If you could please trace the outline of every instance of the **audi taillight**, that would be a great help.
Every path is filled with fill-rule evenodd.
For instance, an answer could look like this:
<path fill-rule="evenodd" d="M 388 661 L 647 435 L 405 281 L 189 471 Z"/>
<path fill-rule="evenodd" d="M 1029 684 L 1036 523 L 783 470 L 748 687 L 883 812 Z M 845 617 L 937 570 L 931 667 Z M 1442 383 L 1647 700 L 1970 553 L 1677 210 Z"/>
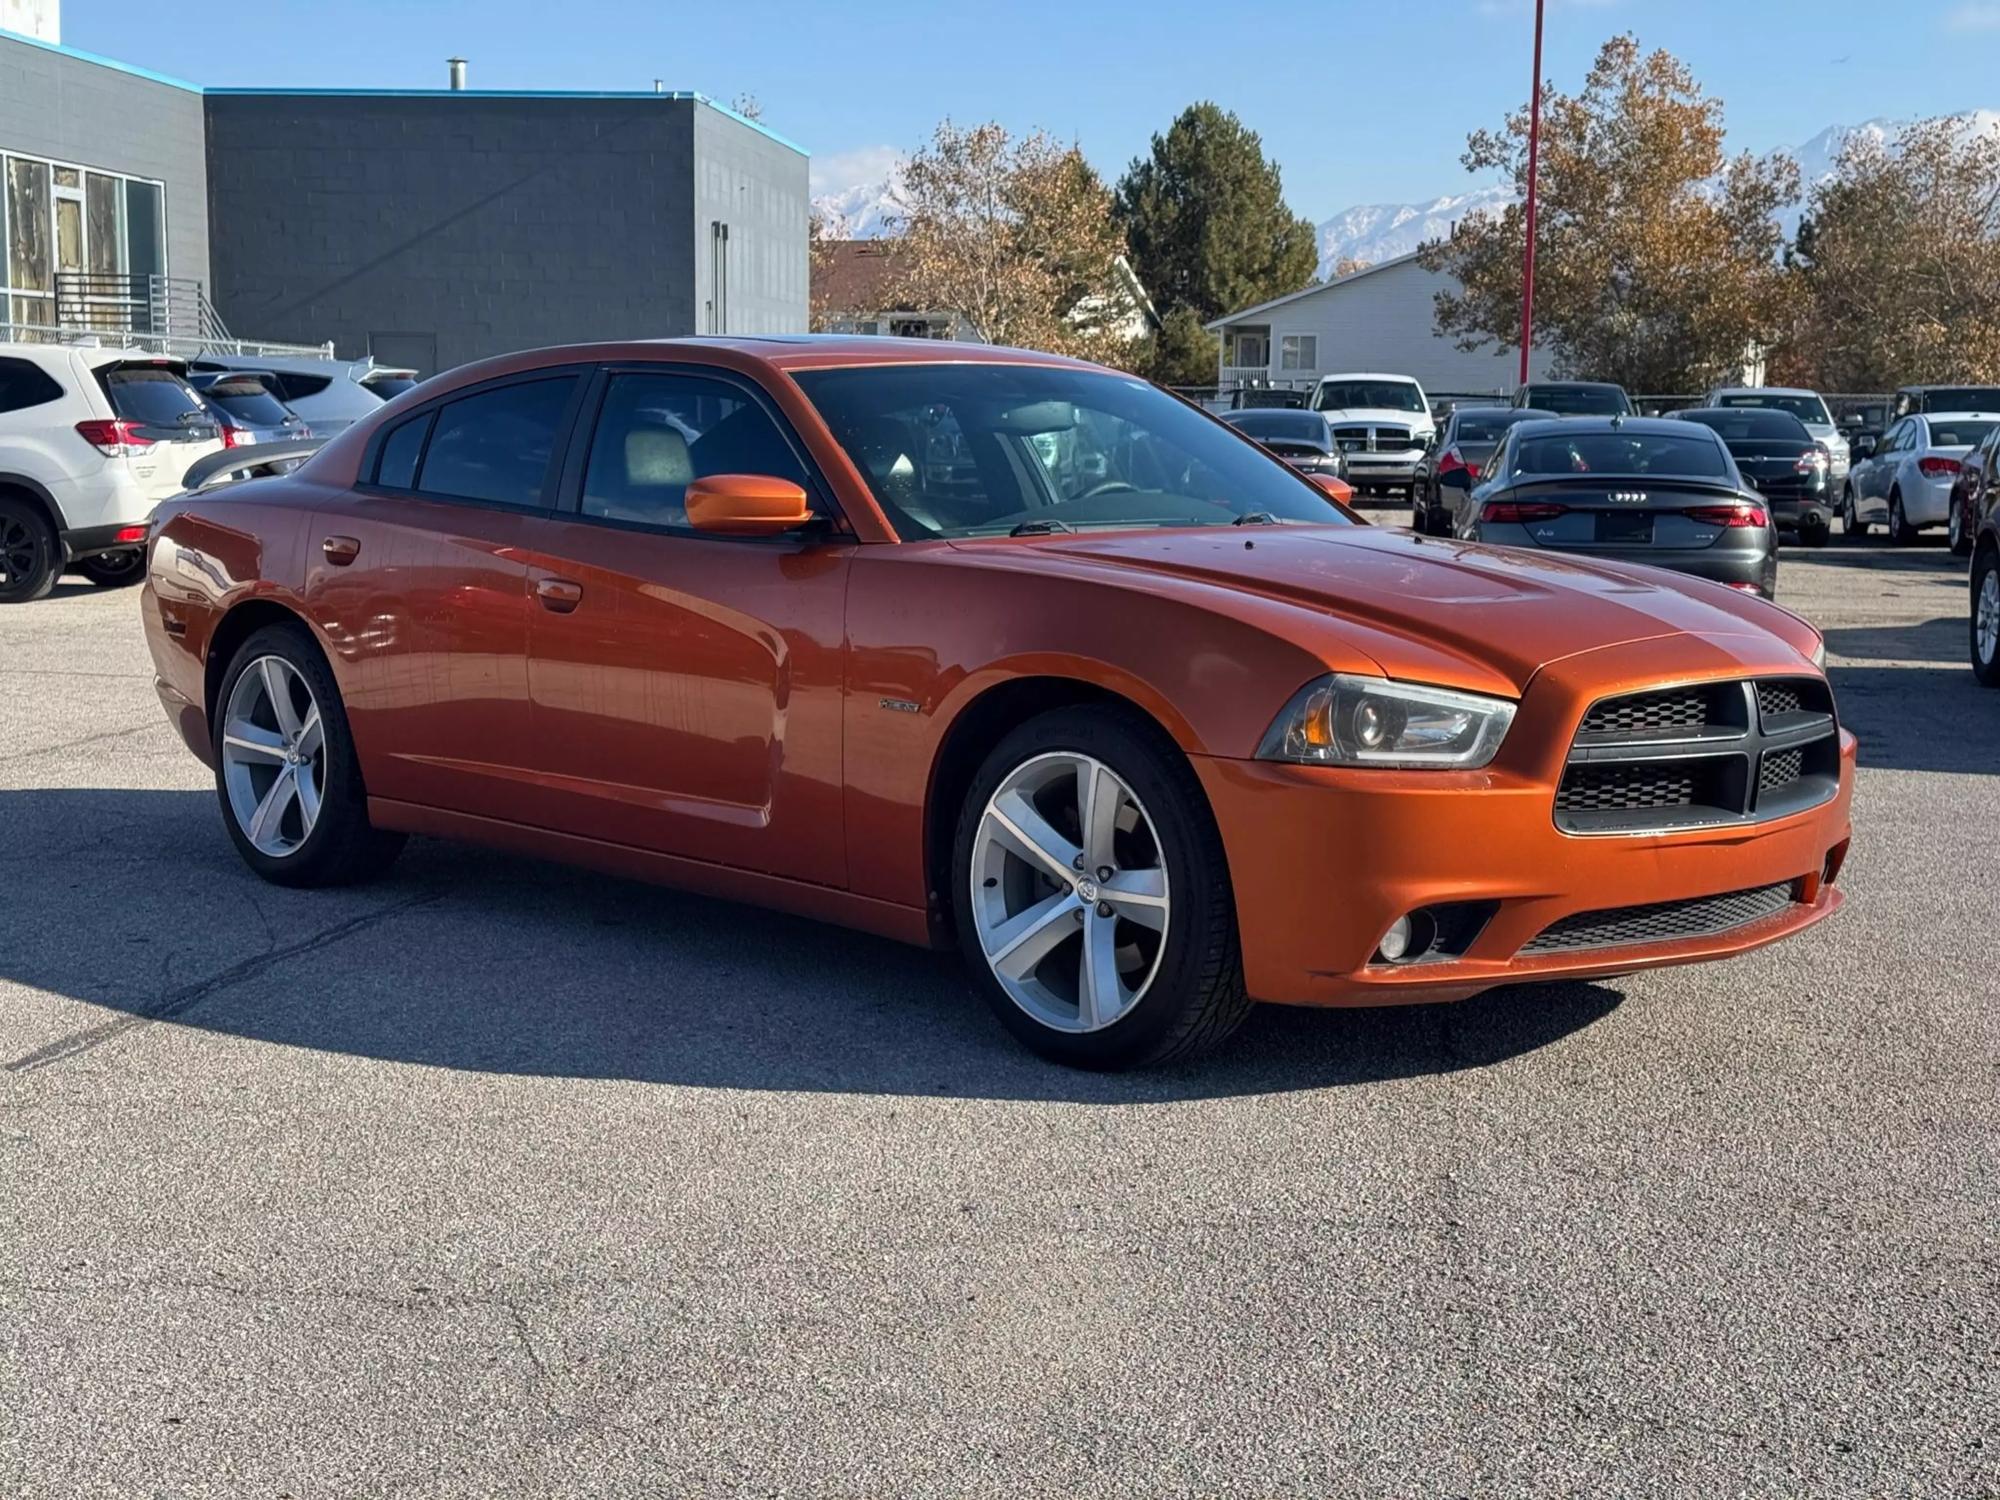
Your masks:
<path fill-rule="evenodd" d="M 1703 524 L 1724 528 L 1764 528 L 1768 523 L 1767 513 L 1762 507 L 1745 505 L 1718 505 L 1692 508 L 1683 513 L 1690 518 Z"/>
<path fill-rule="evenodd" d="M 76 423 L 76 431 L 106 457 L 129 456 L 141 449 L 151 446 L 155 440 L 143 434 L 138 423 L 122 419 L 95 419 Z"/>
<path fill-rule="evenodd" d="M 1567 506 L 1547 502 L 1491 501 L 1482 506 L 1481 517 L 1482 522 L 1521 524 L 1554 519 L 1567 513 Z"/>
<path fill-rule="evenodd" d="M 1918 467 L 1921 473 L 1930 478 L 1938 478 L 1959 473 L 1961 469 L 1960 461 L 1952 458 L 1937 456 L 1926 456 L 1918 460 Z"/>

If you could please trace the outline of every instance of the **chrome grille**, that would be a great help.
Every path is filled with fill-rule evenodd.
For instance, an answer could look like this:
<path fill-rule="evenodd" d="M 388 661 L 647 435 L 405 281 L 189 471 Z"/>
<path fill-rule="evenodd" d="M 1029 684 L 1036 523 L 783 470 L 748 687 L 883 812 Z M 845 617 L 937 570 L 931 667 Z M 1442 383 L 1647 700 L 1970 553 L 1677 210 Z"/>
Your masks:
<path fill-rule="evenodd" d="M 1723 933 L 1773 915 L 1793 904 L 1796 882 L 1786 882 L 1722 895 L 1582 912 L 1559 920 L 1530 940 L 1521 950 L 1524 955 L 1662 942 Z"/>
<path fill-rule="evenodd" d="M 1553 804 L 1557 828 L 1574 834 L 1627 834 L 1766 820 L 1801 811 L 1834 797 L 1839 784 L 1838 728 L 1830 688 L 1819 678 L 1733 680 L 1646 690 L 1591 703 L 1579 724 Z"/>

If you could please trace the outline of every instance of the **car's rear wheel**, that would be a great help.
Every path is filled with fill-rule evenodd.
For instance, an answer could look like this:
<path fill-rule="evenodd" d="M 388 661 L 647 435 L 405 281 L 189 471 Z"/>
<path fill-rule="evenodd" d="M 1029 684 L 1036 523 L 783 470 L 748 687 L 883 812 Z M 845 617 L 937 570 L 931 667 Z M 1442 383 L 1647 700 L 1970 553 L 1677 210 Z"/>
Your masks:
<path fill-rule="evenodd" d="M 350 884 L 381 872 L 401 851 L 403 835 L 379 832 L 368 822 L 365 791 L 342 703 L 328 665 L 303 627 L 276 624 L 255 632 L 237 652 L 218 692 L 213 736 L 216 749 L 216 781 L 226 826 L 244 861 L 262 878 L 288 887 Z"/>
<path fill-rule="evenodd" d="M 1978 680 L 1987 687 L 2000 687 L 2000 549 L 1989 546 L 1983 549 L 1973 564 L 1971 580 L 1970 654 L 1972 667 Z"/>
<path fill-rule="evenodd" d="M 1889 532 L 1891 540 L 1895 545 L 1906 546 L 1917 542 L 1919 535 L 1917 528 L 1908 522 L 1902 499 L 1898 491 L 1892 491 L 1890 498 Z"/>
<path fill-rule="evenodd" d="M 1957 496 L 1952 496 L 1948 525 L 1948 543 L 1952 554 L 1962 556 L 1969 554 L 1972 549 L 1972 537 L 1966 525 L 1965 508 Z"/>
<path fill-rule="evenodd" d="M 70 566 L 94 585 L 110 588 L 123 587 L 138 583 L 144 577 L 145 561 L 143 549 L 127 549 L 122 551 L 104 553 L 78 559 Z"/>
<path fill-rule="evenodd" d="M 954 905 L 960 942 L 976 981 L 1004 1025 L 1025 1045 L 1053 1060 L 1081 1067 L 1118 1068 L 1181 1059 L 1227 1038 L 1247 1013 L 1231 887 L 1219 834 L 1186 758 L 1154 727 L 1133 715 L 1109 709 L 1074 708 L 1043 714 L 1010 733 L 989 755 L 970 787 L 954 840 Z"/>
<path fill-rule="evenodd" d="M 56 534 L 41 511 L 30 502 L 0 494 L 0 603 L 30 602 L 47 596 L 61 573 L 61 548 Z"/>

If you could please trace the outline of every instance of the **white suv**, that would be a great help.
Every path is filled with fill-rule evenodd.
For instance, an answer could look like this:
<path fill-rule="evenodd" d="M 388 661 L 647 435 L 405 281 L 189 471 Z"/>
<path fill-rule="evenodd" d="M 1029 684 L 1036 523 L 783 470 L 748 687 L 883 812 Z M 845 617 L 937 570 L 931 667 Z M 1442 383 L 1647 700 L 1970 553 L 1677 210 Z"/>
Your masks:
<path fill-rule="evenodd" d="M 179 492 L 189 465 L 224 446 L 212 419 L 185 381 L 182 362 L 132 349 L 0 343 L 0 604 L 38 599 L 69 567 L 101 586 L 118 586 L 141 581 L 147 521 L 157 502 Z"/>

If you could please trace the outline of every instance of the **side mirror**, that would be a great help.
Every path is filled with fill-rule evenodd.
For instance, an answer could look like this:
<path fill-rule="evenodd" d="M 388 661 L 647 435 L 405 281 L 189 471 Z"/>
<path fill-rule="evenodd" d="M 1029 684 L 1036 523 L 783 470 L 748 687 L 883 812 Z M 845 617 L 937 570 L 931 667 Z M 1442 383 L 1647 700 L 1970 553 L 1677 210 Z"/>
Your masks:
<path fill-rule="evenodd" d="M 1319 488 L 1335 503 L 1343 507 L 1351 506 L 1353 494 L 1351 486 L 1344 481 L 1331 475 L 1320 473 L 1306 475 L 1314 485 Z"/>
<path fill-rule="evenodd" d="M 729 474 L 699 478 L 688 484 L 683 501 L 690 525 L 700 531 L 732 536 L 772 536 L 798 530 L 814 521 L 803 487 L 789 480 L 761 475 Z"/>

